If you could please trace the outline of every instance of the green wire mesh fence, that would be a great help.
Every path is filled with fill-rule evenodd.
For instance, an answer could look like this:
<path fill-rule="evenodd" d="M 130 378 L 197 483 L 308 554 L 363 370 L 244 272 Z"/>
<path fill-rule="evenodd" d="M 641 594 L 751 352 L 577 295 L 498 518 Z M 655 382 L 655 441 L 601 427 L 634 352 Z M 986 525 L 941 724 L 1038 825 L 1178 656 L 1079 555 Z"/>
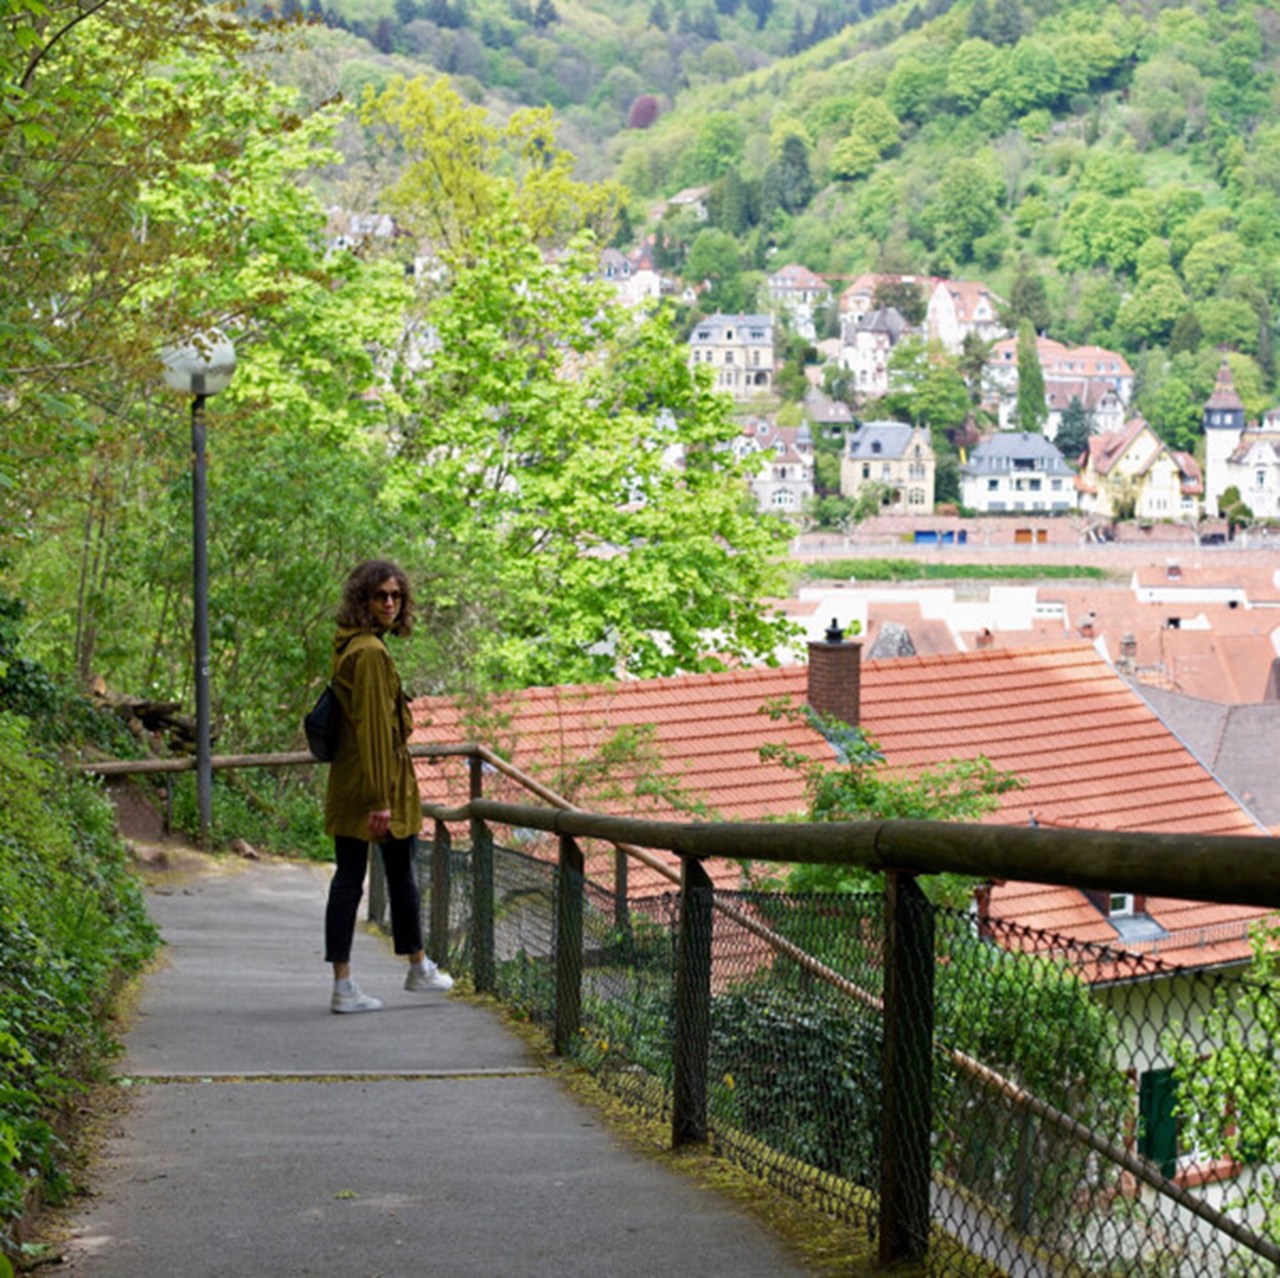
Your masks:
<path fill-rule="evenodd" d="M 626 900 L 552 861 L 499 846 L 493 853 L 493 992 L 531 1020 L 556 1028 L 558 1045 L 619 1096 L 651 1116 L 672 1119 L 680 1060 L 697 1060 L 707 1139 L 724 1156 L 873 1237 L 882 1226 L 881 1193 L 920 1193 L 929 1232 L 921 1247 L 928 1274 L 1089 1275 L 1184 1278 L 1275 1275 L 1280 1237 L 1280 1058 L 1275 985 L 1246 976 L 1165 967 L 1157 958 L 1075 942 L 911 898 L 905 908 L 927 914 L 930 982 L 907 1019 L 931 1027 L 924 1057 L 893 1050 L 885 990 L 894 979 L 882 895 L 797 895 L 773 891 L 708 893 L 711 934 L 693 981 L 707 990 L 706 1016 L 690 1019 L 679 1012 L 682 896 L 674 892 Z M 447 960 L 456 974 L 473 970 L 473 887 L 469 851 L 450 849 L 444 862 L 427 845 L 419 864 L 426 913 L 437 891 L 449 895 Z M 915 1186 L 896 1166 L 899 1131 L 927 1124 L 927 1167 Z M 702 1040 L 681 1046 L 681 1025 Z"/>

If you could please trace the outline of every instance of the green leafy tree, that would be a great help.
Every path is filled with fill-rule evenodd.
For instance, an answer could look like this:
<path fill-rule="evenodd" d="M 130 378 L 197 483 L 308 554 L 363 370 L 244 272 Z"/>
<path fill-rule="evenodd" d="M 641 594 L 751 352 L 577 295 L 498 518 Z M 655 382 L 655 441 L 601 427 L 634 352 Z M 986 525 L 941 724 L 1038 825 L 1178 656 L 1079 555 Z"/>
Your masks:
<path fill-rule="evenodd" d="M 777 159 L 771 162 L 765 172 L 764 185 L 772 193 L 771 203 L 789 213 L 794 213 L 806 207 L 814 195 L 815 185 L 810 171 L 808 143 L 798 134 L 793 132 L 784 137 Z"/>
<path fill-rule="evenodd" d="M 935 444 L 944 439 L 946 432 L 960 425 L 968 414 L 970 406 L 968 389 L 955 361 L 937 341 L 927 343 L 916 336 L 900 340 L 889 356 L 890 391 L 884 398 L 885 406 L 896 415 L 903 416 L 915 423 L 926 423 L 932 428 Z"/>
<path fill-rule="evenodd" d="M 986 25 L 987 37 L 994 45 L 1014 45 L 1022 37 L 1024 22 L 1021 6 L 1017 0 L 993 0 L 990 17 Z"/>
<path fill-rule="evenodd" d="M 419 76 L 411 80 L 397 75 L 378 93 L 367 93 L 359 118 L 381 144 L 403 157 L 398 178 L 383 193 L 383 204 L 404 227 L 455 253 L 466 246 L 471 226 L 481 224 L 499 206 L 510 207 L 541 243 L 551 246 L 582 227 L 590 227 L 602 242 L 609 242 L 624 195 L 616 182 L 585 183 L 575 179 L 576 157 L 558 144 L 551 107 L 518 109 L 498 125 L 482 107 L 466 102 L 444 77 Z"/>
<path fill-rule="evenodd" d="M 1219 513 L 1227 520 L 1232 533 L 1240 529 L 1248 527 L 1254 520 L 1254 512 L 1243 500 L 1237 486 L 1233 485 L 1225 489 L 1218 499 Z"/>
<path fill-rule="evenodd" d="M 1280 967 L 1277 963 L 1280 927 L 1259 925 L 1252 931 L 1252 965 L 1244 980 L 1215 984 L 1211 1004 L 1196 1035 L 1168 1034 L 1166 1042 L 1174 1060 L 1180 1140 L 1211 1158 L 1230 1159 L 1249 1168 L 1233 1182 L 1227 1206 L 1261 1214 L 1263 1236 L 1280 1244 L 1280 1183 L 1275 1170 L 1280 1163 Z"/>
<path fill-rule="evenodd" d="M 1166 339 L 1187 307 L 1187 297 L 1177 277 L 1171 269 L 1159 269 L 1151 272 L 1141 280 L 1132 295 L 1121 304 L 1116 314 L 1115 326 L 1127 341 L 1135 345 L 1151 344 Z"/>
<path fill-rule="evenodd" d="M 971 38 L 958 45 L 949 59 L 947 77 L 947 93 L 963 110 L 975 110 L 993 91 L 999 83 L 1002 60 L 1001 52 L 984 38 Z"/>
<path fill-rule="evenodd" d="M 1023 319 L 1028 320 L 1037 332 L 1043 332 L 1049 328 L 1052 318 L 1046 289 L 1043 277 L 1033 270 L 1025 258 L 1019 257 L 1009 294 L 1008 316 L 1011 327 L 1018 328 Z"/>
<path fill-rule="evenodd" d="M 1039 359 L 1035 330 L 1029 319 L 1023 319 L 1019 328 L 1017 352 L 1018 381 L 1016 403 L 1016 417 L 1021 431 L 1042 433 L 1047 416 L 1044 375 Z"/>
<path fill-rule="evenodd" d="M 491 687 L 599 679 L 623 671 L 646 675 L 719 668 L 722 658 L 708 654 L 707 634 L 715 633 L 718 652 L 767 655 L 787 630 L 763 601 L 779 585 L 777 553 L 788 533 L 778 522 L 759 519 L 747 503 L 744 470 L 727 446 L 738 433 L 727 402 L 692 368 L 667 316 L 636 318 L 588 278 L 595 253 L 586 239 L 556 260 L 546 260 L 524 226 L 505 214 L 473 228 L 485 252 L 449 262 L 448 286 L 431 295 L 424 316 L 437 345 L 427 368 L 405 368 L 396 383 L 404 405 L 390 494 L 399 523 L 415 530 L 438 597 L 469 603 L 453 625 L 432 636 L 438 652 L 455 654 L 453 685 Z"/>
<path fill-rule="evenodd" d="M 985 163 L 963 156 L 956 156 L 947 163 L 935 193 L 923 211 L 923 222 L 931 232 L 936 249 L 958 263 L 971 260 L 975 242 L 995 229 L 999 218 L 997 184 Z"/>
<path fill-rule="evenodd" d="M 735 313 L 743 309 L 746 299 L 742 281 L 741 253 L 737 240 L 726 231 L 708 228 L 699 232 L 690 247 L 684 268 L 686 279 L 697 282 L 707 281 L 711 287 L 700 303 L 707 309 Z"/>
<path fill-rule="evenodd" d="M 884 756 L 877 742 L 862 729 L 804 707 L 797 708 L 784 699 L 764 708 L 771 720 L 806 724 L 827 738 L 843 762 L 834 767 L 784 744 L 770 743 L 759 750 L 762 760 L 774 762 L 803 776 L 808 804 L 806 819 L 816 821 L 891 820 L 975 820 L 999 807 L 999 796 L 1024 785 L 1014 774 L 997 769 L 983 754 L 967 760 L 954 759 L 907 775 L 886 772 Z M 857 867 L 830 865 L 801 865 L 788 874 L 788 888 L 793 891 L 864 891 L 875 877 Z"/>
<path fill-rule="evenodd" d="M 1088 414 L 1079 397 L 1074 394 L 1062 413 L 1057 434 L 1054 443 L 1064 457 L 1073 462 L 1081 456 L 1087 448 L 1091 430 Z"/>

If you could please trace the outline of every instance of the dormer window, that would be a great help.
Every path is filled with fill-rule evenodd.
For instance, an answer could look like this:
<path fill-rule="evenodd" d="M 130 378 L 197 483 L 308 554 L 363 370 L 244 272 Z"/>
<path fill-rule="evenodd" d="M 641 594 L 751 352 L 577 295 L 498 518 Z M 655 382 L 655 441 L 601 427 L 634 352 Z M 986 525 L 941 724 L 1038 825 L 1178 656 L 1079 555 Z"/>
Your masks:
<path fill-rule="evenodd" d="M 1109 896 L 1109 914 L 1113 917 L 1132 917 L 1135 913 L 1135 900 L 1133 894 L 1113 892 Z"/>
<path fill-rule="evenodd" d="M 877 440 L 871 442 L 871 452 L 874 454 L 879 454 L 882 450 L 881 442 Z"/>

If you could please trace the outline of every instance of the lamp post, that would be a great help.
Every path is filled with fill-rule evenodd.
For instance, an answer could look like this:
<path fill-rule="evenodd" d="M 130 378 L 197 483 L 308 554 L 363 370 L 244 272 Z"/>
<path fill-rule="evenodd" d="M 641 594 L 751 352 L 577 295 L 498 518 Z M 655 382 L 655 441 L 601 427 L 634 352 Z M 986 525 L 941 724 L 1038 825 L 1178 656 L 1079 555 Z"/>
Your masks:
<path fill-rule="evenodd" d="M 235 353 L 231 342 L 216 330 L 196 335 L 185 344 L 166 347 L 161 354 L 166 385 L 191 396 L 193 505 L 193 555 L 195 676 L 197 747 L 197 797 L 201 848 L 208 850 L 210 840 L 212 767 L 209 680 L 209 642 L 206 502 L 205 403 L 207 397 L 227 389 L 235 369 Z"/>

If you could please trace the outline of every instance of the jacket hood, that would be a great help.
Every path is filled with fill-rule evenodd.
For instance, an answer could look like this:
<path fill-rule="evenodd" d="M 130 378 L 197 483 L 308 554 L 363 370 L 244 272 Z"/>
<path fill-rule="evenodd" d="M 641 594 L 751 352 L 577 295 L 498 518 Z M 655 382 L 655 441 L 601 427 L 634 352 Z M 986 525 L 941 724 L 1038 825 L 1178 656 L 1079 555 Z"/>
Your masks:
<path fill-rule="evenodd" d="M 341 626 L 337 630 L 333 643 L 333 648 L 335 655 L 356 637 L 363 634 L 376 635 L 376 632 L 363 627 Z"/>

